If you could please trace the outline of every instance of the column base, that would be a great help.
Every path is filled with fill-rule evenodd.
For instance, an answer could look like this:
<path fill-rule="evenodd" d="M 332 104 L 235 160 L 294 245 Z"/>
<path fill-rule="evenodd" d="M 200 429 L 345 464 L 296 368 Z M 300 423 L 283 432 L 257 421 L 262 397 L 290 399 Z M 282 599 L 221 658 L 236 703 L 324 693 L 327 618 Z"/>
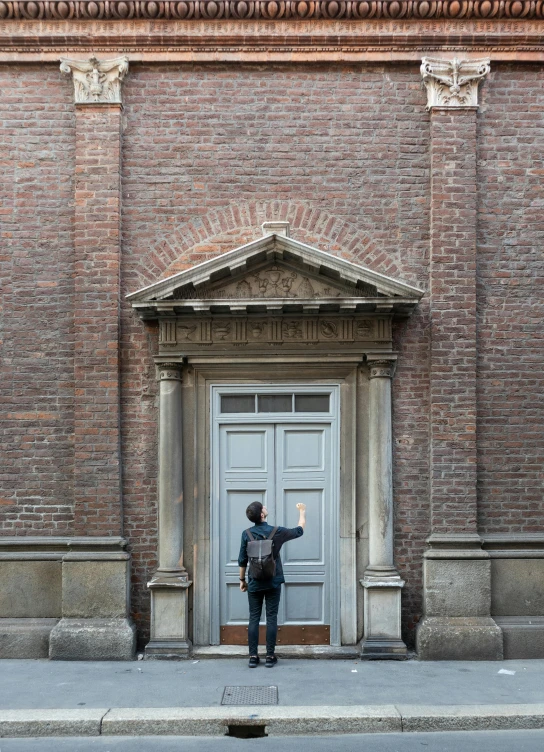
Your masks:
<path fill-rule="evenodd" d="M 82 619 L 62 618 L 51 631 L 49 645 L 49 658 L 56 660 L 133 660 L 135 651 L 136 633 L 134 625 L 128 618 L 96 619 Z"/>
<path fill-rule="evenodd" d="M 491 617 L 425 617 L 418 627 L 416 640 L 418 657 L 422 660 L 503 660 L 503 637 L 501 629 Z"/>
<path fill-rule="evenodd" d="M 145 646 L 144 653 L 146 660 L 182 660 L 190 658 L 192 654 L 192 643 L 188 640 L 162 639 L 153 639 Z"/>
<path fill-rule="evenodd" d="M 150 640 L 145 649 L 145 659 L 177 660 L 190 658 L 192 646 L 188 636 L 188 589 L 192 585 L 185 570 L 158 570 L 148 584 L 151 594 L 151 631 Z"/>
<path fill-rule="evenodd" d="M 407 648 L 402 640 L 375 637 L 373 638 L 363 639 L 361 643 L 361 659 L 366 660 L 405 660 L 407 656 Z"/>
<path fill-rule="evenodd" d="M 364 589 L 364 637 L 361 643 L 362 650 L 360 655 L 364 659 L 386 659 L 401 660 L 406 658 L 407 652 L 406 646 L 401 638 L 401 594 L 404 582 L 395 571 L 390 568 L 385 569 L 381 572 L 375 568 L 368 569 L 361 583 Z"/>

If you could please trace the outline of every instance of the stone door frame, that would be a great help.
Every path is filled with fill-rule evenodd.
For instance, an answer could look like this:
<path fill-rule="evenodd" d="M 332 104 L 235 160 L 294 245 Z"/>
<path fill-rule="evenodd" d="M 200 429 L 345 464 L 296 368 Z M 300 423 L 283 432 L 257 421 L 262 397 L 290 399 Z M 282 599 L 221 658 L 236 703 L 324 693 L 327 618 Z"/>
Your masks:
<path fill-rule="evenodd" d="M 285 416 L 279 415 L 273 419 L 270 415 L 261 416 L 257 413 L 245 417 L 248 424 L 300 423 L 308 426 L 325 423 L 331 426 L 332 458 L 332 465 L 330 469 L 334 491 L 333 507 L 326 518 L 330 523 L 330 528 L 334 536 L 328 573 L 329 579 L 330 644 L 336 646 L 341 644 L 340 618 L 334 619 L 334 615 L 340 615 L 342 606 L 339 577 L 340 568 L 339 562 L 340 484 L 341 450 L 340 443 L 341 420 L 340 401 L 340 383 L 327 380 L 327 383 L 313 381 L 310 383 L 301 379 L 294 381 L 273 379 L 267 385 L 261 381 L 250 383 L 214 383 L 210 385 L 211 402 L 210 407 L 210 490 L 210 553 L 211 557 L 210 588 L 210 644 L 216 645 L 220 644 L 220 616 L 219 612 L 220 582 L 219 572 L 220 568 L 218 528 L 219 520 L 219 484 L 221 480 L 219 473 L 219 433 L 215 419 L 217 415 L 214 408 L 215 396 L 220 394 L 223 390 L 235 390 L 239 393 L 255 392 L 262 393 L 275 393 L 303 391 L 307 392 L 327 391 L 333 396 L 334 414 L 327 416 L 316 416 L 311 414 L 295 413 L 286 421 Z M 240 424 L 241 418 L 230 423 L 227 415 L 220 419 L 220 424 L 231 425 Z M 353 565 L 350 579 L 355 580 L 355 569 Z M 240 519 L 240 529 L 244 528 L 244 519 Z M 355 604 L 348 604 L 353 614 Z"/>

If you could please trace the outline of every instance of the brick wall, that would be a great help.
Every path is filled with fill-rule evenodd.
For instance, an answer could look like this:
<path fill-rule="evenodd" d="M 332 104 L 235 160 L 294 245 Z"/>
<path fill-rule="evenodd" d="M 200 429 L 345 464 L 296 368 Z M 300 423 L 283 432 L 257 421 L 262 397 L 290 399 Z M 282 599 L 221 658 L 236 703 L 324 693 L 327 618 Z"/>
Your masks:
<path fill-rule="evenodd" d="M 122 295 L 261 235 L 260 224 L 267 219 L 289 219 L 294 237 L 428 289 L 430 200 L 430 125 L 417 66 L 145 65 L 133 63 L 124 85 Z M 8 148 L 3 155 L 1 276 L 3 357 L 1 375 L 3 465 L 0 493 L 1 533 L 71 534 L 73 496 L 73 329 L 75 113 L 70 82 L 53 66 L 0 66 L 0 136 Z M 484 532 L 541 529 L 542 345 L 542 287 L 544 102 L 539 67 L 496 65 L 482 88 L 482 106 L 478 116 L 478 204 L 477 309 L 478 317 L 477 440 L 479 525 Z M 407 583 L 403 599 L 408 637 L 421 611 L 421 556 L 430 527 L 429 489 L 430 313 L 426 296 L 412 318 L 393 327 L 400 358 L 394 382 L 394 468 L 397 564 Z M 156 537 L 157 411 L 153 358 L 158 334 L 154 325 L 143 325 L 121 298 L 121 416 L 125 528 L 134 556 L 132 605 L 141 636 L 146 637 L 149 602 L 145 584 L 155 564 Z"/>
<path fill-rule="evenodd" d="M 483 532 L 541 532 L 544 521 L 542 459 L 542 438 L 544 434 L 544 304 L 542 292 L 544 288 L 544 98 L 541 66 L 496 64 L 483 89 L 479 137 L 478 337 L 478 443 L 479 521 Z"/>
<path fill-rule="evenodd" d="M 0 318 L 2 357 L 0 368 L 0 454 L 0 532 L 7 535 L 44 534 L 68 534 L 72 531 L 73 419 L 73 337 L 72 326 L 73 280 L 72 235 L 74 152 L 74 111 L 71 91 L 62 78 L 57 65 L 0 65 L 0 141 L 2 145 L 0 195 Z"/>
<path fill-rule="evenodd" d="M 267 219 L 289 219 L 293 237 L 333 252 L 344 250 L 349 257 L 386 274 L 397 275 L 412 283 L 426 286 L 428 231 L 428 158 L 429 122 L 417 67 L 371 66 L 155 66 L 133 65 L 124 86 L 126 128 L 123 138 L 123 289 L 125 293 L 261 235 L 260 224 Z M 421 609 L 420 558 L 429 529 L 427 437 L 427 308 L 425 303 L 413 320 L 397 328 L 401 357 L 394 388 L 398 562 L 407 585 L 404 601 L 407 621 L 412 625 Z M 156 418 L 154 373 L 151 366 L 154 332 L 123 305 L 123 438 L 125 533 L 130 536 L 134 559 L 133 602 L 139 626 L 147 624 L 148 597 L 144 586 L 154 563 L 155 540 Z M 191 551 L 186 547 L 186 566 L 191 567 Z"/>

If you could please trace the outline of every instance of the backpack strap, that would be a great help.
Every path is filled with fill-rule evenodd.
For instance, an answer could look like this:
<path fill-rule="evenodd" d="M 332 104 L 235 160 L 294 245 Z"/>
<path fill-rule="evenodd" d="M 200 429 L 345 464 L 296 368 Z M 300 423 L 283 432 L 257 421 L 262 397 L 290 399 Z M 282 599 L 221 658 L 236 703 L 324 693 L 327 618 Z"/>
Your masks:
<path fill-rule="evenodd" d="M 270 534 L 269 533 L 268 539 L 273 539 L 273 538 L 276 533 L 278 529 L 278 526 L 274 527 Z"/>
<path fill-rule="evenodd" d="M 254 540 L 254 538 L 250 531 L 249 527 L 246 531 L 245 531 L 248 536 L 249 540 L 252 541 Z"/>

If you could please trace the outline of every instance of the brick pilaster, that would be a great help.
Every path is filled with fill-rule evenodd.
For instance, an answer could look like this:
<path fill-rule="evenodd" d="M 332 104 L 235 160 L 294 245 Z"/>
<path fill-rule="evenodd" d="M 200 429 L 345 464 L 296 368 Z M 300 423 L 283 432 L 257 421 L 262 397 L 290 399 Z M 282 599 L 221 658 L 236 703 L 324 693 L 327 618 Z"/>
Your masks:
<path fill-rule="evenodd" d="M 477 205 L 476 162 L 476 107 L 460 109 L 452 108 L 432 108 L 431 113 L 431 238 L 430 271 L 431 329 L 431 519 L 433 534 L 475 533 L 477 524 L 476 501 L 476 217 Z"/>
<path fill-rule="evenodd" d="M 120 173 L 121 147 L 121 104 L 76 104 L 75 246 L 75 309 L 74 320 L 75 342 L 75 460 L 74 481 L 75 523 L 76 535 L 120 535 L 122 526 L 120 462 L 119 353 L 120 229 L 121 188 Z"/>

